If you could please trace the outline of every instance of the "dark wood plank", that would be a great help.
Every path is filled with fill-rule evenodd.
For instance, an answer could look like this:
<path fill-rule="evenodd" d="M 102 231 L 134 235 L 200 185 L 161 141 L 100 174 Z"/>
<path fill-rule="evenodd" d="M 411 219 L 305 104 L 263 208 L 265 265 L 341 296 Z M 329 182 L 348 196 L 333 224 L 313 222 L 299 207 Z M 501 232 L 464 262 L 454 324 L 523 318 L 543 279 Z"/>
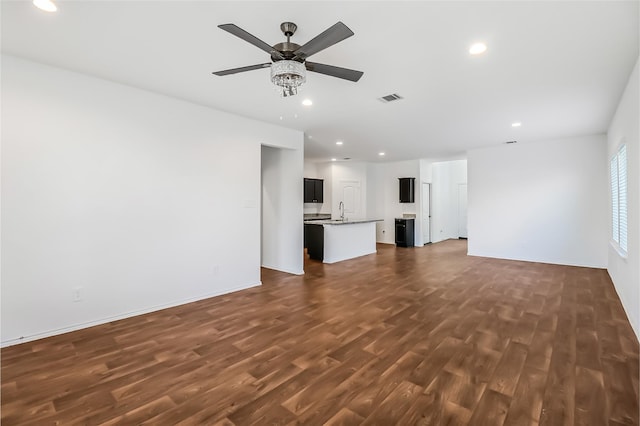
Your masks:
<path fill-rule="evenodd" d="M 483 395 L 468 424 L 480 426 L 486 425 L 499 426 L 503 424 L 508 412 L 510 403 L 510 398 L 502 394 L 489 389 L 487 389 Z"/>
<path fill-rule="evenodd" d="M 512 398 L 508 413 L 504 423 L 505 425 L 514 426 L 538 425 L 542 409 L 545 386 L 547 379 L 547 372 L 529 366 L 525 364 L 520 376 L 515 392 Z"/>
<path fill-rule="evenodd" d="M 509 344 L 502 356 L 488 386 L 488 388 L 507 396 L 513 397 L 523 367 L 528 353 L 526 346 L 518 343 L 513 342 Z"/>
<path fill-rule="evenodd" d="M 437 376 L 442 369 L 451 359 L 456 354 L 463 358 L 472 350 L 471 346 L 465 346 L 463 341 L 451 337 L 447 337 L 434 349 L 432 353 L 422 360 L 411 373 L 408 380 L 420 386 L 427 387 Z"/>
<path fill-rule="evenodd" d="M 360 416 L 346 408 L 342 408 L 332 417 L 328 421 L 323 424 L 326 426 L 345 426 L 357 424 L 361 424 L 364 419 Z"/>
<path fill-rule="evenodd" d="M 563 351 L 564 347 L 558 350 L 554 350 L 551 361 L 543 403 L 542 414 L 540 421 L 540 425 L 573 425 L 575 422 L 575 359 L 570 352 Z"/>
<path fill-rule="evenodd" d="M 422 393 L 423 388 L 412 383 L 403 381 L 388 396 L 365 420 L 361 425 L 370 425 L 393 424 L 396 420 L 404 415 L 407 409 L 412 403 L 414 399 Z"/>
<path fill-rule="evenodd" d="M 486 384 L 482 383 L 473 383 L 470 377 L 463 377 L 443 370 L 416 401 L 410 408 L 402 419 L 404 424 L 411 424 L 415 422 L 424 422 L 424 424 L 463 424 L 467 422 L 485 390 Z"/>
<path fill-rule="evenodd" d="M 388 397 L 423 359 L 421 356 L 412 352 L 408 352 L 380 374 L 380 376 L 369 386 L 365 388 L 354 397 L 347 405 L 348 408 L 364 418 L 368 418 L 373 411 Z M 389 362 L 384 362 L 380 365 L 387 365 Z"/>
<path fill-rule="evenodd" d="M 605 395 L 605 390 L 603 374 L 599 371 L 591 370 L 587 368 L 580 367 L 576 367 L 576 375 L 575 418 L 577 424 L 585 424 L 604 425 L 608 423 L 609 409 Z"/>
<path fill-rule="evenodd" d="M 602 359 L 603 366 L 604 380 L 606 392 L 610 409 L 609 420 L 618 422 L 624 424 L 639 424 L 639 417 L 638 400 L 632 389 L 630 370 L 627 363 L 609 359 Z"/>

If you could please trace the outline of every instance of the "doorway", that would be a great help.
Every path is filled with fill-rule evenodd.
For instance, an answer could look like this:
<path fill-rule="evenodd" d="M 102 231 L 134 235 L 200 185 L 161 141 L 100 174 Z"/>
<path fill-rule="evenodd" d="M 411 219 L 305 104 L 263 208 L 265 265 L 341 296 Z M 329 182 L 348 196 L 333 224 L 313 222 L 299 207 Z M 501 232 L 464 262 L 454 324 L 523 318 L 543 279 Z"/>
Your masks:
<path fill-rule="evenodd" d="M 422 185 L 422 192 L 421 196 L 422 204 L 422 226 L 423 244 L 432 243 L 431 236 L 431 184 L 423 182 Z"/>
<path fill-rule="evenodd" d="M 467 221 L 467 184 L 459 184 L 458 187 L 458 234 L 459 238 L 468 238 Z"/>
<path fill-rule="evenodd" d="M 344 204 L 344 218 L 360 218 L 361 212 L 361 198 L 360 181 L 352 180 L 344 180 L 340 181 L 341 189 L 341 200 Z M 339 216 L 339 212 L 337 216 Z"/>
<path fill-rule="evenodd" d="M 261 145 L 261 194 L 260 205 L 261 227 L 255 230 L 260 232 L 260 253 L 255 253 L 259 258 L 261 266 L 267 268 L 294 274 L 303 274 L 303 203 L 302 156 L 301 150 L 297 150 Z M 245 201 L 240 207 L 247 208 L 255 208 L 251 204 Z"/>

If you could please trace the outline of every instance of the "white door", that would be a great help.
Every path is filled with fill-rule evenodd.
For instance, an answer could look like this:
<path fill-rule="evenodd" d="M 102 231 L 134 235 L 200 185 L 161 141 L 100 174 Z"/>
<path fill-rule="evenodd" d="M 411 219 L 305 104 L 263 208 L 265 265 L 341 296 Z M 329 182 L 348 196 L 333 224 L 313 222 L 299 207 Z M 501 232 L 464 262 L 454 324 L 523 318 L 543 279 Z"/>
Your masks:
<path fill-rule="evenodd" d="M 424 244 L 431 242 L 431 216 L 430 203 L 431 199 L 430 194 L 431 185 L 428 183 L 422 183 L 422 226 L 423 240 Z"/>
<path fill-rule="evenodd" d="M 462 238 L 467 238 L 468 231 L 467 230 L 467 184 L 459 184 L 458 187 L 458 236 Z"/>
<path fill-rule="evenodd" d="M 341 200 L 344 204 L 344 217 L 350 219 L 361 218 L 361 200 L 360 181 L 341 181 Z"/>

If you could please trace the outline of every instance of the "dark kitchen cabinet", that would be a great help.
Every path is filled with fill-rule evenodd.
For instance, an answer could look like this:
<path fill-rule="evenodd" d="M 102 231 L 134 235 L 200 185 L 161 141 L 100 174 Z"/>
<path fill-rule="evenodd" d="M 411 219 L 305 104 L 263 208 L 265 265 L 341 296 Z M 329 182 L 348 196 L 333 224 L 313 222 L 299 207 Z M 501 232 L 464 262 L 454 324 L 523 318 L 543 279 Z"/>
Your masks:
<path fill-rule="evenodd" d="M 318 179 L 304 178 L 304 203 L 323 203 L 323 179 Z"/>
<path fill-rule="evenodd" d="M 415 203 L 415 178 L 408 177 L 410 178 L 399 178 L 399 203 Z"/>
<path fill-rule="evenodd" d="M 395 218 L 395 242 L 398 247 L 414 247 L 414 219 L 400 218 Z"/>
<path fill-rule="evenodd" d="M 324 256 L 324 229 L 323 225 L 305 224 L 304 227 L 306 243 L 307 253 L 310 259 L 313 259 L 322 261 Z"/>

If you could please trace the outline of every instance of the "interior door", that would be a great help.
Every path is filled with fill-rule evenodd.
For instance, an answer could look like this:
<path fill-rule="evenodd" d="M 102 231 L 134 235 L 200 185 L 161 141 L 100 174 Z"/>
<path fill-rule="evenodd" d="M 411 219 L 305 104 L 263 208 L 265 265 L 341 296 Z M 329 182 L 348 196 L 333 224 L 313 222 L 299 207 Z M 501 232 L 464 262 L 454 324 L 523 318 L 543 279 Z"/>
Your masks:
<path fill-rule="evenodd" d="M 458 187 L 458 236 L 461 238 L 468 238 L 467 223 L 467 184 L 459 184 Z"/>
<path fill-rule="evenodd" d="M 344 204 L 344 214 L 345 218 L 361 218 L 361 200 L 360 181 L 341 181 L 341 192 L 342 198 L 341 200 Z"/>
<path fill-rule="evenodd" d="M 431 242 L 431 211 L 430 207 L 431 195 L 430 197 L 431 189 L 431 184 L 427 183 L 422 183 L 422 226 L 423 240 L 424 244 Z"/>

